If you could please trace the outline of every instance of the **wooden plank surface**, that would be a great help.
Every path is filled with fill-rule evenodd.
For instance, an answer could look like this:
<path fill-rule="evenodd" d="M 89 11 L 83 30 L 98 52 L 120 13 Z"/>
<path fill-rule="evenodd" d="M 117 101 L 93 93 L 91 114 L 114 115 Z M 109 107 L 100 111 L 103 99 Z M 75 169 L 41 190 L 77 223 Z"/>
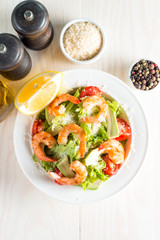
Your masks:
<path fill-rule="evenodd" d="M 89 205 L 77 206 L 62 203 L 54 200 L 40 192 L 26 179 L 21 170 L 16 159 L 13 146 L 13 135 L 14 123 L 17 112 L 15 109 L 8 118 L 0 124 L 0 239 L 3 240 L 40 240 L 44 239 L 61 240 L 132 240 L 160 240 L 160 234 L 160 153 L 159 141 L 160 125 L 160 96 L 159 92 L 155 92 L 148 93 L 134 90 L 144 109 L 149 123 L 150 137 L 148 154 L 141 170 L 131 184 L 123 191 L 109 199 Z M 160 20 L 159 16 L 160 8 L 160 1 L 156 0 L 120 0 L 40 0 L 48 9 L 55 32 L 55 37 L 51 46 L 45 50 L 39 52 L 29 51 L 33 62 L 33 67 L 31 72 L 25 79 L 18 82 L 6 82 L 16 90 L 30 77 L 39 72 L 47 70 L 58 70 L 62 71 L 70 69 L 83 68 L 90 68 L 102 70 L 110 73 L 118 77 L 129 85 L 128 74 L 129 68 L 133 61 L 142 58 L 149 58 L 160 64 Z M 94 20 L 104 28 L 107 41 L 107 45 L 103 56 L 95 63 L 88 65 L 79 65 L 69 62 L 62 54 L 59 47 L 59 36 L 63 26 L 70 20 L 78 17 L 86 17 Z M 1 0 L 0 8 L 1 12 L 0 17 L 0 32 L 8 32 L 16 34 L 11 25 L 10 17 L 13 9 L 19 1 L 15 0 Z"/>

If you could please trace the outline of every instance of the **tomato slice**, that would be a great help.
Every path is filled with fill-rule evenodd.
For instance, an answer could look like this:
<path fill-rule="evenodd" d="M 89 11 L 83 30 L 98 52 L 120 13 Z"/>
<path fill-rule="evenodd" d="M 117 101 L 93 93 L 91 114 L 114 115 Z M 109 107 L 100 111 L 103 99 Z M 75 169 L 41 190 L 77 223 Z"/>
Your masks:
<path fill-rule="evenodd" d="M 58 168 L 56 168 L 54 172 L 61 177 L 65 177 L 64 176 Z M 55 182 L 55 183 L 59 185 L 64 185 L 60 183 L 59 183 L 56 179 Z"/>
<path fill-rule="evenodd" d="M 43 124 L 41 124 L 45 121 L 43 120 L 39 119 L 41 120 L 35 120 L 33 124 L 32 131 L 32 135 L 34 135 L 39 132 L 43 130 Z"/>
<path fill-rule="evenodd" d="M 115 140 L 120 141 L 127 139 L 130 135 L 131 137 L 131 127 L 126 123 L 127 122 L 121 119 L 117 118 L 117 122 L 119 131 L 119 137 L 116 137 Z"/>
<path fill-rule="evenodd" d="M 109 159 L 108 155 L 105 155 L 102 157 L 105 162 L 106 162 L 106 166 L 103 170 L 104 173 L 110 176 L 114 175 L 118 172 L 119 168 L 119 167 L 118 163 L 117 165 L 112 162 L 111 159 Z"/>
<path fill-rule="evenodd" d="M 98 87 L 94 86 L 89 86 L 85 88 L 81 91 L 80 95 L 80 99 L 81 98 L 88 96 L 98 95 L 102 95 L 102 92 Z"/>

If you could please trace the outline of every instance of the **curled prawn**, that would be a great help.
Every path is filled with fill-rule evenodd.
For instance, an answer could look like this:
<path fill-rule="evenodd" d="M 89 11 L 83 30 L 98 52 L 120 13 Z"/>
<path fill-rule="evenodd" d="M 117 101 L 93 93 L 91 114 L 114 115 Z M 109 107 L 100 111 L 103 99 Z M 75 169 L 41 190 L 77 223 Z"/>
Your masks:
<path fill-rule="evenodd" d="M 74 133 L 77 134 L 78 137 L 80 141 L 80 145 L 79 150 L 81 158 L 83 158 L 85 153 L 86 147 L 86 135 L 83 129 L 79 126 L 73 123 L 69 124 L 63 127 L 60 131 L 58 136 L 58 140 L 57 140 L 59 144 L 66 144 L 68 139 L 68 137 L 70 133 Z"/>
<path fill-rule="evenodd" d="M 59 106 L 59 104 L 60 104 L 66 101 L 69 101 L 75 104 L 79 104 L 79 102 L 78 98 L 69 94 L 63 94 L 60 96 L 55 98 L 50 105 L 49 104 L 48 110 L 51 115 L 56 116 L 63 115 L 65 111 L 65 107 L 62 105 Z"/>
<path fill-rule="evenodd" d="M 124 161 L 124 156 L 125 154 L 123 145 L 118 141 L 114 139 L 109 139 L 111 140 L 108 140 L 103 143 L 99 146 L 99 150 L 103 150 L 102 153 L 104 153 L 108 154 L 109 159 L 115 164 L 122 164 Z"/>
<path fill-rule="evenodd" d="M 75 162 L 71 162 L 70 166 L 71 170 L 74 170 L 76 174 L 74 178 L 62 177 L 60 177 L 57 173 L 53 172 L 48 172 L 49 176 L 50 176 L 56 180 L 58 182 L 65 185 L 76 185 L 81 183 L 85 181 L 86 178 L 88 173 L 86 167 L 79 161 L 73 161 Z"/>
<path fill-rule="evenodd" d="M 93 123 L 105 121 L 106 118 L 108 114 L 108 105 L 104 98 L 100 96 L 96 95 L 93 96 L 87 97 L 83 102 L 83 107 L 86 112 L 89 112 L 93 107 L 97 106 L 101 109 L 100 110 L 96 117 L 90 116 L 91 117 L 86 117 L 80 120 L 83 122 Z"/>
<path fill-rule="evenodd" d="M 41 160 L 49 162 L 54 162 L 58 160 L 56 159 L 54 159 L 45 155 L 44 151 L 41 145 L 44 144 L 48 146 L 48 148 L 52 148 L 56 143 L 56 141 L 54 137 L 49 133 L 44 131 L 42 131 L 37 133 L 33 136 L 32 141 L 32 145 L 35 155 Z"/>

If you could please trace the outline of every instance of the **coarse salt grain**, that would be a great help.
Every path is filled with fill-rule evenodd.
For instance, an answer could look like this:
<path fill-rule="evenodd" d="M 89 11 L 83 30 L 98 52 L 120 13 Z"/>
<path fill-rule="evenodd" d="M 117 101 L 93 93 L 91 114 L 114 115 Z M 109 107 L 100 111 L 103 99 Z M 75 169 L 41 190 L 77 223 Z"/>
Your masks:
<path fill-rule="evenodd" d="M 78 60 L 83 61 L 88 60 L 92 58 L 98 54 L 102 47 L 103 41 L 102 34 L 98 27 L 91 23 L 87 22 L 80 22 L 70 26 L 66 31 L 64 35 L 63 42 L 65 50 L 72 58 Z"/>

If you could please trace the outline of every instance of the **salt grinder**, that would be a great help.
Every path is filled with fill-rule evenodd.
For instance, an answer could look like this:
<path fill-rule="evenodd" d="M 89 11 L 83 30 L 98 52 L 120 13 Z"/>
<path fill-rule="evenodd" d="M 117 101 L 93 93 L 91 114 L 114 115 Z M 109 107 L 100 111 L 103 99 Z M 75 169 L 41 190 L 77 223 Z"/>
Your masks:
<path fill-rule="evenodd" d="M 21 40 L 26 47 L 31 49 L 34 50 L 41 50 L 49 46 L 49 45 L 53 39 L 54 33 L 52 25 L 50 21 L 49 22 L 49 17 L 48 12 L 44 5 L 37 1 L 27 0 L 29 1 L 23 1 L 17 5 L 13 11 L 11 19 L 12 20 L 12 24 L 14 28 L 17 32 Z"/>
<path fill-rule="evenodd" d="M 3 33 L 4 34 L 0 34 L 0 74 L 4 77 L 11 80 L 19 80 L 25 77 L 29 72 L 32 66 L 31 59 L 27 51 L 24 49 L 23 45 L 19 39 L 15 36 L 11 34 Z"/>

